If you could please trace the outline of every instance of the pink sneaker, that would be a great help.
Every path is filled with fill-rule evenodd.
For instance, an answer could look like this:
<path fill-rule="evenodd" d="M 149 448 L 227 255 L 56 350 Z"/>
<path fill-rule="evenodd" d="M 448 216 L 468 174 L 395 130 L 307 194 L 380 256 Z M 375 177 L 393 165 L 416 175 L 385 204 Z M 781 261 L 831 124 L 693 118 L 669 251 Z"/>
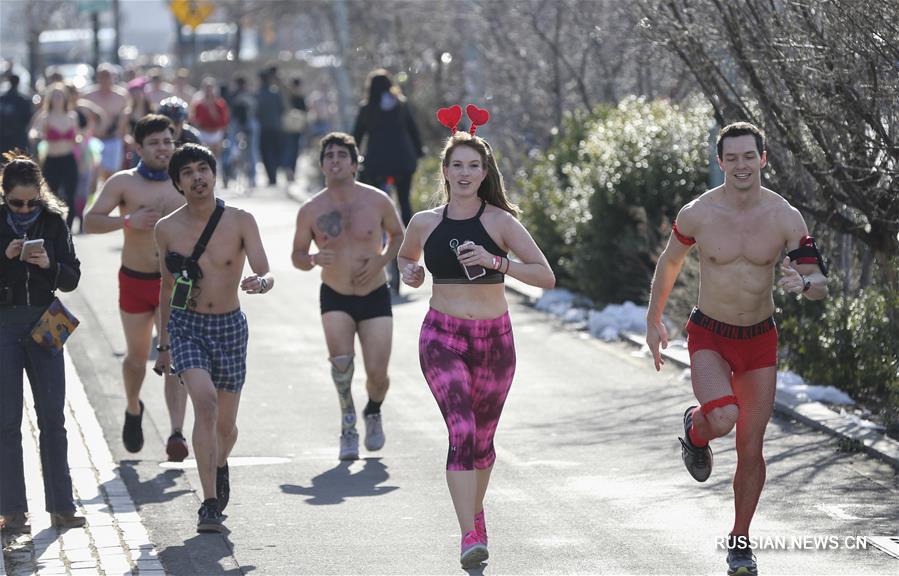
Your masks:
<path fill-rule="evenodd" d="M 475 568 L 479 566 L 488 559 L 488 551 L 487 547 L 480 539 L 476 531 L 469 531 L 463 537 L 461 543 L 461 554 L 460 561 L 463 569 Z"/>
<path fill-rule="evenodd" d="M 474 518 L 474 522 L 475 530 L 480 540 L 484 545 L 488 545 L 488 539 L 484 512 L 483 510 L 476 514 Z"/>

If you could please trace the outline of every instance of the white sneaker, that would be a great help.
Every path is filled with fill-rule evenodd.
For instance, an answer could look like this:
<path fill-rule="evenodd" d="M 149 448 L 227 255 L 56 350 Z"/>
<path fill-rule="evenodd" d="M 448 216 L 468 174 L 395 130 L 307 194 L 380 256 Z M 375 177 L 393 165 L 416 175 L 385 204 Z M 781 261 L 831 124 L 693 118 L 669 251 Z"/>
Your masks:
<path fill-rule="evenodd" d="M 354 460 L 358 459 L 359 447 L 359 440 L 358 433 L 353 429 L 349 429 L 341 434 L 340 439 L 340 447 L 339 460 Z"/>
<path fill-rule="evenodd" d="M 380 450 L 385 445 L 385 437 L 382 425 L 381 413 L 376 413 L 364 416 L 365 428 L 365 438 L 364 443 L 367 450 L 374 451 Z"/>

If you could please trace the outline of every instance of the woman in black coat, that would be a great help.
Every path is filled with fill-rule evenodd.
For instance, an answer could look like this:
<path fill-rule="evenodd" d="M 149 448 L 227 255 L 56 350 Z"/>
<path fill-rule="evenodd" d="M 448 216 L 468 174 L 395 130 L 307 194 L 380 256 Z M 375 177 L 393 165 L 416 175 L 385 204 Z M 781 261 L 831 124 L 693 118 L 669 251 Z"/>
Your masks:
<path fill-rule="evenodd" d="M 388 178 L 394 178 L 403 224 L 407 226 L 412 216 L 410 197 L 412 177 L 417 167 L 417 159 L 423 155 L 420 135 L 411 112 L 405 98 L 386 70 L 377 68 L 368 77 L 368 99 L 362 106 L 356 119 L 353 135 L 364 155 L 362 181 L 385 191 Z M 367 141 L 364 147 L 362 141 L 367 135 Z"/>
<path fill-rule="evenodd" d="M 29 157 L 11 152 L 3 155 L 3 169 L 0 178 L 0 516 L 0 526 L 4 533 L 29 532 L 22 449 L 23 372 L 27 374 L 32 389 L 40 432 L 40 451 L 47 511 L 51 516 L 51 526 L 67 528 L 85 525 L 84 517 L 76 516 L 67 457 L 67 442 L 64 413 L 65 399 L 65 377 L 64 356 L 61 352 L 42 347 L 31 338 L 30 332 L 42 314 L 54 299 L 56 289 L 66 292 L 76 289 L 80 278 L 80 267 L 65 220 L 67 208 L 49 189 L 37 164 Z M 20 259 L 25 240 L 43 239 L 43 247 L 33 252 L 24 260 Z"/>

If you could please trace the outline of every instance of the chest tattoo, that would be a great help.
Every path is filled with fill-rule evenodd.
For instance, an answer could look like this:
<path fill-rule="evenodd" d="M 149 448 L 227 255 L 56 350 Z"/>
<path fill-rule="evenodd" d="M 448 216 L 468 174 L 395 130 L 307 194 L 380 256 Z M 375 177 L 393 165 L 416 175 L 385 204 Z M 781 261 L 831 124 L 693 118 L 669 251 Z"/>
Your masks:
<path fill-rule="evenodd" d="M 342 220 L 340 210 L 334 210 L 332 211 L 321 215 L 316 219 L 316 223 L 319 229 L 328 236 L 335 237 L 340 235 L 342 231 Z"/>

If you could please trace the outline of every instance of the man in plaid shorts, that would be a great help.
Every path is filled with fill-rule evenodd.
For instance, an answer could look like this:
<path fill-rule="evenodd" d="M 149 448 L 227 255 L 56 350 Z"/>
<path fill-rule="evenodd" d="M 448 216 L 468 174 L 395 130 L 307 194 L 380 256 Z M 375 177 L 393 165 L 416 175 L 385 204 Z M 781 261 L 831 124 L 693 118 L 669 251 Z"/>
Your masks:
<path fill-rule="evenodd" d="M 248 333 L 246 318 L 240 307 L 238 293 L 265 294 L 274 284 L 255 218 L 247 212 L 231 207 L 216 199 L 213 190 L 216 174 L 216 159 L 206 147 L 188 143 L 175 151 L 169 165 L 169 174 L 175 186 L 185 197 L 187 204 L 159 222 L 156 227 L 156 242 L 163 262 L 160 301 L 163 320 L 168 327 L 167 338 L 160 340 L 159 368 L 171 367 L 173 373 L 178 374 L 186 386 L 194 407 L 195 421 L 192 438 L 204 499 L 198 513 L 198 532 L 224 532 L 222 513 L 229 501 L 230 485 L 227 459 L 237 439 L 236 420 L 241 390 L 245 380 Z M 192 255 L 206 225 L 218 212 L 220 218 L 199 258 L 194 262 Z M 253 274 L 240 279 L 245 261 L 249 262 Z"/>

